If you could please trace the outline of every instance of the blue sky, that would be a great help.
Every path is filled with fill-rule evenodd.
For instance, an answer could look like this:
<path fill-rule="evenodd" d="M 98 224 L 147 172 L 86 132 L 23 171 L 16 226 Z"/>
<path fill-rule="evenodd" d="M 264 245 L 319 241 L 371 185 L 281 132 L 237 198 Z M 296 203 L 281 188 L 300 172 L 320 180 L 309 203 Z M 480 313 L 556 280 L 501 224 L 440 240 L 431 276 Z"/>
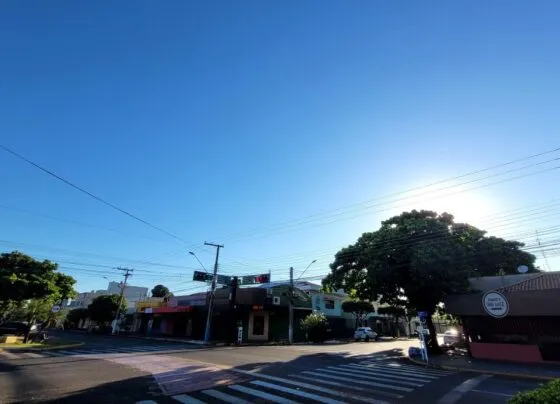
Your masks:
<path fill-rule="evenodd" d="M 3 251 L 16 249 L 60 262 L 62 269 L 78 278 L 80 291 L 106 287 L 107 279 L 119 280 L 115 266 L 135 267 L 132 284 L 150 286 L 160 282 L 181 293 L 193 291 L 196 285 L 188 281 L 199 264 L 186 252 L 192 249 L 210 270 L 215 250 L 203 246 L 204 241 L 224 243 L 219 271 L 244 274 L 272 271 L 273 279 L 285 279 L 292 264 L 298 275 L 312 259 L 318 259 L 304 277 L 324 274 L 337 248 L 353 242 L 362 232 L 376 229 L 380 221 L 409 207 L 447 210 L 498 235 L 520 238 L 535 249 L 537 229 L 551 268 L 560 270 L 558 235 L 558 187 L 557 152 L 423 190 L 373 202 L 317 216 L 325 212 L 560 147 L 558 108 L 560 97 L 560 28 L 556 20 L 560 7 L 556 2 L 493 1 L 419 2 L 358 1 L 118 2 L 37 2 L 6 3 L 0 16 L 0 131 L 1 143 L 111 202 L 180 237 L 184 243 L 157 232 L 93 200 L 5 153 L 0 153 L 0 177 L 4 190 L 0 204 L 0 244 Z M 539 265 L 547 266 L 540 253 Z"/>

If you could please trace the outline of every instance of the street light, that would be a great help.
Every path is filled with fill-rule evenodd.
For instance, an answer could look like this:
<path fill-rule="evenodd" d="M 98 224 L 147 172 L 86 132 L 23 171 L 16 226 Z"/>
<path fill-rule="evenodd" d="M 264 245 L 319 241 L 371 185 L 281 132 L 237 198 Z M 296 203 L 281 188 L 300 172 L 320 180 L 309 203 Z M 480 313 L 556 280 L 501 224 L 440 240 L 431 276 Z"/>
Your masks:
<path fill-rule="evenodd" d="M 298 280 L 302 277 L 307 270 L 315 263 L 316 263 L 317 260 L 315 258 L 314 260 L 309 263 L 309 264 L 298 278 Z"/>
<path fill-rule="evenodd" d="M 189 251 L 189 254 L 193 256 L 198 262 L 205 271 L 207 273 L 208 273 L 207 269 L 204 266 L 195 253 L 191 251 Z"/>

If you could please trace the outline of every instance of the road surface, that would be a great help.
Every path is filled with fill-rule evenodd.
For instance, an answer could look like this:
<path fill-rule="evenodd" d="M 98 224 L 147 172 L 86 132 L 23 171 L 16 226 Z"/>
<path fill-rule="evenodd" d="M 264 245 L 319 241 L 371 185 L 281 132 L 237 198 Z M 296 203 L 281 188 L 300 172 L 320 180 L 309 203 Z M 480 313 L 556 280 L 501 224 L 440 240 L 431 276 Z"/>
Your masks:
<path fill-rule="evenodd" d="M 416 403 L 463 404 L 479 401 L 492 404 L 505 403 L 515 392 L 535 387 L 537 383 L 504 378 L 488 377 L 478 380 L 478 375 L 440 371 L 415 366 L 402 357 L 415 342 L 406 340 L 379 342 L 324 345 L 262 346 L 207 348 L 190 345 L 106 337 L 82 336 L 89 344 L 83 347 L 50 354 L 32 353 L 13 354 L 10 358 L 0 355 L 0 403 L 52 402 L 73 404 L 100 403 L 158 404 L 171 403 L 263 403 L 267 402 L 288 403 Z"/>

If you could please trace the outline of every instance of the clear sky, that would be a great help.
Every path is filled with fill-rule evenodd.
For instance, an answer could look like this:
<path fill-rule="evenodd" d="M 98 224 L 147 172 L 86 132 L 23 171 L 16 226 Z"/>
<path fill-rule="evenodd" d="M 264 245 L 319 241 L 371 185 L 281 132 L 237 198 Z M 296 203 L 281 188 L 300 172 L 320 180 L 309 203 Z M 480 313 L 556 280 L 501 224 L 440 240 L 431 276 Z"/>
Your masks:
<path fill-rule="evenodd" d="M 0 16 L 0 143 L 109 201 L 180 238 L 181 242 L 130 219 L 0 150 L 0 178 L 3 190 L 0 202 L 0 251 L 16 249 L 59 262 L 62 270 L 78 278 L 80 291 L 104 288 L 109 280 L 120 280 L 116 265 L 136 268 L 131 284 L 150 287 L 161 282 L 179 293 L 193 292 L 192 270 L 201 267 L 188 252 L 193 249 L 206 267 L 212 269 L 214 249 L 203 246 L 204 241 L 223 243 L 219 272 L 233 274 L 272 272 L 273 280 L 285 279 L 292 264 L 298 276 L 311 260 L 318 259 L 303 277 L 325 274 L 337 248 L 354 242 L 362 232 L 376 229 L 380 221 L 405 209 L 423 207 L 446 211 L 499 235 L 522 239 L 535 250 L 537 229 L 551 269 L 560 270 L 558 234 L 560 197 L 558 162 L 560 151 L 397 196 L 371 200 L 560 147 L 560 45 L 559 4 L 555 1 L 204 1 L 117 1 L 74 2 L 4 2 Z M 547 265 L 538 253 L 541 268 Z"/>

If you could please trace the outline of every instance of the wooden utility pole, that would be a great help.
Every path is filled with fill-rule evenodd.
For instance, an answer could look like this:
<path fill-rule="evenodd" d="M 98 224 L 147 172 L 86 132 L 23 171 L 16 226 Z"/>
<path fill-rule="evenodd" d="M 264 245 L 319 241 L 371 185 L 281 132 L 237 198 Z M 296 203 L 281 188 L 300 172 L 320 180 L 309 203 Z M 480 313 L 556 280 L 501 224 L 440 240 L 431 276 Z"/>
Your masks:
<path fill-rule="evenodd" d="M 128 278 L 132 275 L 133 269 L 119 267 L 118 270 L 123 271 L 124 271 L 124 280 L 123 285 L 121 289 L 118 306 L 114 322 L 112 329 L 112 335 L 116 334 L 118 320 L 119 320 L 120 313 L 120 309 L 123 303 L 124 296 L 124 292 L 126 287 Z"/>
<path fill-rule="evenodd" d="M 219 255 L 220 248 L 224 248 L 224 245 L 215 244 L 213 243 L 209 243 L 205 242 L 204 244 L 208 246 L 212 246 L 216 248 L 216 254 L 214 267 L 211 288 L 211 292 L 208 307 L 207 319 L 205 333 L 204 342 L 208 343 L 210 339 L 211 325 L 214 300 L 217 278 L 218 265 Z"/>

